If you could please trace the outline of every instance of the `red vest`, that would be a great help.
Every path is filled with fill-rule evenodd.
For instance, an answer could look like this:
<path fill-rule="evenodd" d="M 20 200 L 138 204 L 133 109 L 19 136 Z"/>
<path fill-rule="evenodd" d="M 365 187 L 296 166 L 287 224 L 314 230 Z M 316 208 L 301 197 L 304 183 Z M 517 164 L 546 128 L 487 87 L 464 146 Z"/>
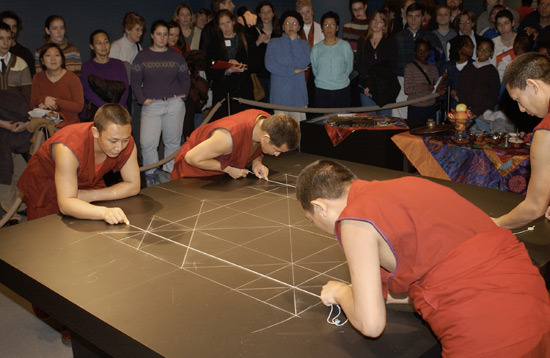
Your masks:
<path fill-rule="evenodd" d="M 498 228 L 486 214 L 450 189 L 420 178 L 408 177 L 384 182 L 355 180 L 350 189 L 347 205 L 337 221 L 335 232 L 340 241 L 340 220 L 359 220 L 371 223 L 392 249 L 397 265 L 393 274 L 381 269 L 383 292 L 408 293 L 417 311 L 428 323 L 442 344 L 443 356 L 534 356 L 548 356 L 550 352 L 550 302 L 543 279 L 533 265 L 524 247 L 509 230 Z"/>
<path fill-rule="evenodd" d="M 19 180 L 17 186 L 25 195 L 28 208 L 27 215 L 30 220 L 59 212 L 55 184 L 55 164 L 52 158 L 52 144 L 62 143 L 74 153 L 79 163 L 77 176 L 78 180 L 78 189 L 96 189 L 106 187 L 102 177 L 111 170 L 120 171 L 130 156 L 134 147 L 134 142 L 131 136 L 127 147 L 115 158 L 107 157 L 96 176 L 95 170 L 94 141 L 91 129 L 93 122 L 72 124 L 61 129 L 45 142 L 31 158 Z"/>
<path fill-rule="evenodd" d="M 181 147 L 174 161 L 174 168 L 171 174 L 171 178 L 175 179 L 183 177 L 204 177 L 223 174 L 223 172 L 214 171 L 201 169 L 190 165 L 185 161 L 185 157 L 186 153 L 200 143 L 208 139 L 213 131 L 220 128 L 228 130 L 232 138 L 233 144 L 233 149 L 231 154 L 220 156 L 216 158 L 221 164 L 221 170 L 228 166 L 239 168 L 244 168 L 246 164 L 261 155 L 261 147 L 258 147 L 251 156 L 252 136 L 253 129 L 257 119 L 261 116 L 269 117 L 269 114 L 263 111 L 255 109 L 249 109 L 204 125 L 197 128 Z"/>

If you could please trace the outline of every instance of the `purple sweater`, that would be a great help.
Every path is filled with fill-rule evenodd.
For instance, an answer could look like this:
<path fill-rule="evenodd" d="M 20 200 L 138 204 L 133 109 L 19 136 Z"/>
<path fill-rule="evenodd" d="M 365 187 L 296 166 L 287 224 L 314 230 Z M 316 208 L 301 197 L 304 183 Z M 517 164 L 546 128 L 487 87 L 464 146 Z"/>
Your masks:
<path fill-rule="evenodd" d="M 170 48 L 163 52 L 155 52 L 147 48 L 138 53 L 132 65 L 131 74 L 131 82 L 132 90 L 139 104 L 143 104 L 146 99 L 150 99 L 155 100 L 172 97 L 181 97 L 185 100 L 189 91 L 190 85 L 190 78 L 187 65 L 182 55 Z"/>
<path fill-rule="evenodd" d="M 126 85 L 126 89 L 118 103 L 126 108 L 126 103 L 129 91 L 129 84 L 124 63 L 119 60 L 110 58 L 107 63 L 103 64 L 98 63 L 93 60 L 84 63 L 81 69 L 81 74 L 80 78 L 86 100 L 99 107 L 106 103 L 89 87 L 88 76 L 92 75 L 111 80 L 121 81 Z"/>

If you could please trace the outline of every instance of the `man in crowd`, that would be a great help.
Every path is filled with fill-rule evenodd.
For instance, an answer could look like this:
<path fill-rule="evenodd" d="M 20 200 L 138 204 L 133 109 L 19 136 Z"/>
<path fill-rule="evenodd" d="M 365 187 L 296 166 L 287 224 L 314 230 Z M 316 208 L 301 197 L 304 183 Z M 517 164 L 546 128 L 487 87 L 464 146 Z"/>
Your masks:
<path fill-rule="evenodd" d="M 0 14 L 0 22 L 6 23 L 10 28 L 12 36 L 12 42 L 10 52 L 15 55 L 23 59 L 26 63 L 29 69 L 32 78 L 34 75 L 36 70 L 34 57 L 31 51 L 25 47 L 20 44 L 17 40 L 19 33 L 21 29 L 21 21 L 18 15 L 11 11 L 2 11 Z"/>

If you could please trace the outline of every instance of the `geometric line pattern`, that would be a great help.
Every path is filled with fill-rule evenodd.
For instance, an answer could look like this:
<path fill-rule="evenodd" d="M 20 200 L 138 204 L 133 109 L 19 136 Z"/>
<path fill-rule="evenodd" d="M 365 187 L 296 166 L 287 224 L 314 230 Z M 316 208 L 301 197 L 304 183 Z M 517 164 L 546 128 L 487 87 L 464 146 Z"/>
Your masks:
<path fill-rule="evenodd" d="M 305 218 L 301 209 L 295 198 L 295 176 L 281 174 L 282 180 L 277 183 L 260 180 L 241 189 L 225 200 L 224 195 L 209 199 L 186 198 L 187 205 L 153 216 L 145 229 L 132 225 L 125 231 L 106 231 L 101 234 L 153 257 L 283 312 L 289 315 L 284 321 L 275 323 L 265 328 L 287 321 L 320 304 L 319 295 L 322 286 L 329 280 L 349 282 L 349 275 L 345 259 L 336 240 L 318 229 Z M 181 212 L 184 207 L 190 209 L 186 212 Z"/>

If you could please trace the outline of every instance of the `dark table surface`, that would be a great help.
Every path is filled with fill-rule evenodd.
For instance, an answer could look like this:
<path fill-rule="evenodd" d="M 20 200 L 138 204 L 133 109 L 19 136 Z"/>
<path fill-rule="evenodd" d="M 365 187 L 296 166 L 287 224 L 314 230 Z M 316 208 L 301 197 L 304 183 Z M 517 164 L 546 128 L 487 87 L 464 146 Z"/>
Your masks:
<path fill-rule="evenodd" d="M 69 327 L 72 333 L 75 356 L 101 355 L 105 352 L 114 356 L 222 356 L 267 357 L 282 356 L 417 357 L 437 346 L 437 342 L 424 322 L 405 305 L 388 306 L 386 331 L 379 339 L 365 339 L 348 324 L 338 328 L 326 322 L 329 309 L 321 304 L 317 296 L 323 284 L 332 279 L 349 281 L 349 275 L 342 252 L 333 237 L 322 233 L 306 220 L 295 199 L 293 185 L 300 170 L 317 157 L 301 153 L 286 153 L 277 158 L 265 159 L 271 171 L 270 179 L 283 184 L 269 183 L 252 178 L 232 180 L 227 177 L 203 179 L 182 179 L 144 190 L 137 196 L 108 204 L 123 207 L 132 225 L 110 226 L 102 222 L 82 220 L 54 215 L 0 230 L 0 281 Z M 444 181 L 440 182 L 456 190 L 491 215 L 500 215 L 521 201 L 520 195 Z M 550 224 L 541 218 L 536 224 L 535 230 L 520 235 L 537 264 L 544 265 L 550 260 Z M 390 179 L 400 177 L 403 173 L 352 163 L 345 163 L 363 179 Z"/>

